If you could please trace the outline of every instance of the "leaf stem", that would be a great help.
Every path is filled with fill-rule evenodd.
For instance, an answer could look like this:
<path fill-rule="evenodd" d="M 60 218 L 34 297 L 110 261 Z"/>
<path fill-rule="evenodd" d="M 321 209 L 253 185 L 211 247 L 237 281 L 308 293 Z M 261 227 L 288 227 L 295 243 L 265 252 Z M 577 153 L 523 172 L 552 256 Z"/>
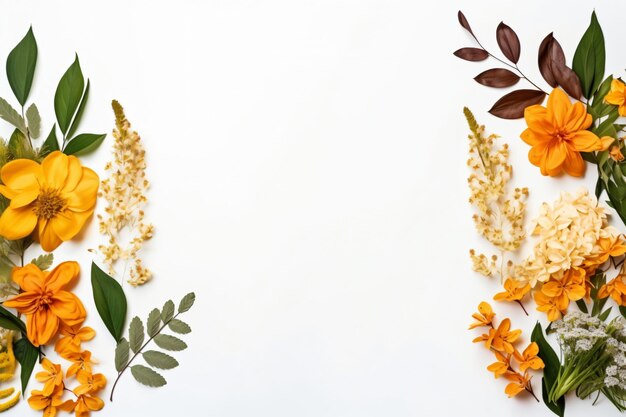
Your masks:
<path fill-rule="evenodd" d="M 126 364 L 118 373 L 118 375 L 113 385 L 110 396 L 110 401 L 113 402 L 113 395 L 117 384 L 119 380 L 122 375 L 134 360 L 153 339 L 162 332 L 162 331 L 170 322 L 178 317 L 182 313 L 178 312 L 158 329 L 158 331 L 145 342 L 130 359 Z"/>

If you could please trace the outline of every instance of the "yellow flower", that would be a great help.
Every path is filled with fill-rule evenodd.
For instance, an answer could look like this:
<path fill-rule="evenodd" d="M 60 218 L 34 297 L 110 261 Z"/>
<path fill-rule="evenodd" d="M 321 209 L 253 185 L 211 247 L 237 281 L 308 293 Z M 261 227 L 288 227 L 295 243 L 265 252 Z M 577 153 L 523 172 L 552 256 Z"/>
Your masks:
<path fill-rule="evenodd" d="M 10 204 L 0 217 L 0 235 L 10 240 L 20 239 L 28 236 L 35 232 L 34 236 L 40 242 L 43 249 L 49 252 L 55 249 L 64 241 L 70 240 L 78 234 L 94 210 L 99 182 L 97 174 L 90 169 L 82 166 L 78 158 L 55 151 L 48 155 L 40 164 L 32 160 L 18 159 L 5 164 L 0 171 L 0 175 L 3 185 L 0 185 L 0 193 L 10 200 Z"/>
<path fill-rule="evenodd" d="M 78 396 L 86 394 L 91 394 L 97 392 L 105 387 L 107 381 L 105 376 L 102 374 L 92 374 L 89 372 L 80 370 L 77 375 L 77 378 L 81 385 L 80 385 L 72 391 Z"/>
<path fill-rule="evenodd" d="M 495 316 L 495 314 L 489 304 L 485 302 L 481 302 L 478 307 L 478 313 L 474 313 L 472 316 L 476 321 L 469 326 L 469 329 L 473 329 L 473 328 L 485 326 L 487 327 L 492 326 L 492 321 Z"/>
<path fill-rule="evenodd" d="M 555 88 L 548 98 L 547 107 L 535 105 L 526 108 L 524 114 L 528 127 L 521 135 L 522 140 L 531 146 L 529 153 L 529 159 L 532 164 L 539 167 L 543 175 L 555 176 L 561 174 L 564 170 L 567 174 L 577 177 L 583 176 L 585 169 L 585 164 L 579 152 L 589 152 L 603 149 L 603 144 L 598 136 L 587 130 L 592 124 L 592 116 L 586 112 L 585 106 L 579 102 L 572 104 L 566 94 L 560 88 Z"/>
<path fill-rule="evenodd" d="M 80 325 L 70 326 L 62 324 L 59 330 L 62 336 L 58 340 L 55 345 L 55 351 L 61 356 L 65 358 L 68 354 L 82 351 L 81 350 L 81 343 L 84 341 L 89 341 L 95 337 L 95 331 L 89 327 L 81 327 Z"/>
<path fill-rule="evenodd" d="M 618 112 L 620 116 L 626 116 L 626 86 L 623 82 L 618 79 L 613 79 L 610 92 L 606 95 L 604 99 L 606 103 L 618 106 Z"/>
<path fill-rule="evenodd" d="M 23 292 L 16 296 L 4 302 L 4 307 L 15 308 L 19 312 L 26 315 L 27 321 L 27 337 L 35 346 L 46 345 L 56 334 L 61 322 L 71 326 L 80 324 L 85 320 L 86 312 L 82 303 L 78 297 L 64 288 L 79 275 L 79 265 L 75 262 L 63 262 L 49 272 L 43 272 L 34 264 L 13 268 L 12 279 L 19 285 Z"/>
<path fill-rule="evenodd" d="M 533 342 L 521 353 L 516 350 L 513 354 L 519 365 L 520 370 L 523 372 L 530 368 L 535 370 L 542 369 L 545 367 L 543 360 L 537 356 L 539 352 L 539 348 L 537 343 Z"/>
<path fill-rule="evenodd" d="M 514 279 L 508 278 L 504 283 L 504 287 L 505 291 L 496 294 L 493 298 L 497 301 L 519 301 L 530 291 L 531 287 L 529 283 L 523 283 Z"/>
<path fill-rule="evenodd" d="M 55 364 L 46 358 L 44 358 L 41 363 L 41 364 L 44 369 L 44 371 L 37 373 L 35 377 L 40 382 L 44 383 L 44 387 L 42 391 L 44 396 L 51 396 L 58 385 L 63 385 L 63 373 L 60 365 Z"/>

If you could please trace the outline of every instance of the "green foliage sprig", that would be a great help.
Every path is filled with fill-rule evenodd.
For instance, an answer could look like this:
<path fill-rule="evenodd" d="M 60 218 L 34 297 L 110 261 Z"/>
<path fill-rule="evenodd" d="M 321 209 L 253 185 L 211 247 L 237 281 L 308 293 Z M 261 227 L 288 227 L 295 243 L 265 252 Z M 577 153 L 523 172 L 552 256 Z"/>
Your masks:
<path fill-rule="evenodd" d="M 176 315 L 173 300 L 168 300 L 161 309 L 155 308 L 149 313 L 145 327 L 141 319 L 137 316 L 132 319 L 129 327 L 128 340 L 122 337 L 115 350 L 115 364 L 118 375 L 114 383 L 109 400 L 113 402 L 113 396 L 117 383 L 126 370 L 130 368 L 132 376 L 140 383 L 152 387 L 160 387 L 166 385 L 166 379 L 154 369 L 164 370 L 173 369 L 179 365 L 178 361 L 168 354 L 154 350 L 144 350 L 153 341 L 160 348 L 169 351 L 181 351 L 187 348 L 187 344 L 177 337 L 162 333 L 166 327 L 173 332 L 179 334 L 187 334 L 191 332 L 191 327 L 186 323 L 178 319 L 179 315 L 187 311 L 193 306 L 195 299 L 195 293 L 189 293 L 183 297 L 179 304 Z M 139 364 L 131 365 L 140 354 L 149 366 Z M 132 351 L 133 357 L 129 356 Z"/>

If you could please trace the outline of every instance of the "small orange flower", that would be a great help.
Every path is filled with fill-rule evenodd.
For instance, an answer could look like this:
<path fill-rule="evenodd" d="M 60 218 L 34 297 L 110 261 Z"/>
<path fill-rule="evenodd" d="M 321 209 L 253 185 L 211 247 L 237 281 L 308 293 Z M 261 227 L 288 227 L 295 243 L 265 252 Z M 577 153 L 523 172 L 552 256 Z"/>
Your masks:
<path fill-rule="evenodd" d="M 79 265 L 75 262 L 65 262 L 60 264 L 50 272 L 43 272 L 33 264 L 14 268 L 12 272 L 12 278 L 22 289 L 22 293 L 4 302 L 5 307 L 14 308 L 19 312 L 26 315 L 27 321 L 27 337 L 35 346 L 46 345 L 57 333 L 60 323 L 64 323 L 70 326 L 79 325 L 85 320 L 86 312 L 82 303 L 74 294 L 63 289 L 79 275 Z"/>
<path fill-rule="evenodd" d="M 488 366 L 487 370 L 494 373 L 495 378 L 499 378 L 500 376 L 505 375 L 510 372 L 512 372 L 510 363 L 511 355 L 509 354 L 503 354 L 497 351 L 494 351 L 497 361 Z"/>
<path fill-rule="evenodd" d="M 586 294 L 585 285 L 585 272 L 583 269 L 574 267 L 565 272 L 561 279 L 552 278 L 542 286 L 541 291 L 547 296 L 556 299 L 560 310 L 565 311 L 568 306 L 570 301 L 577 301 L 583 298 Z"/>
<path fill-rule="evenodd" d="M 55 417 L 58 409 L 65 411 L 70 411 L 73 407 L 73 402 L 70 400 L 64 402 L 61 398 L 62 398 L 64 387 L 58 384 L 50 395 L 44 395 L 42 391 L 34 390 L 32 392 L 28 402 L 31 408 L 38 411 L 44 410 L 43 416 L 48 417 Z"/>
<path fill-rule="evenodd" d="M 469 329 L 473 329 L 473 328 L 485 326 L 487 327 L 492 326 L 492 322 L 495 315 L 490 305 L 484 301 L 479 304 L 478 309 L 478 313 L 474 313 L 472 316 L 476 321 L 469 326 Z"/>
<path fill-rule="evenodd" d="M 81 385 L 80 385 L 72 391 L 78 396 L 86 394 L 92 394 L 97 392 L 105 387 L 107 381 L 105 376 L 102 374 L 92 374 L 89 372 L 80 370 L 77 375 L 77 378 Z"/>
<path fill-rule="evenodd" d="M 556 298 L 547 296 L 541 291 L 534 291 L 534 299 L 537 306 L 537 310 L 546 313 L 548 318 L 549 322 L 555 321 L 561 318 L 563 310 L 561 309 L 562 305 L 563 298 L 565 298 L 565 302 L 568 303 L 567 297 L 562 297 Z M 567 309 L 567 303 L 565 307 Z"/>
<path fill-rule="evenodd" d="M 521 392 L 528 389 L 530 382 L 530 376 L 526 373 L 522 374 L 516 373 L 512 373 L 505 376 L 510 382 L 505 388 L 505 392 L 510 398 L 516 396 Z"/>
<path fill-rule="evenodd" d="M 68 369 L 66 374 L 68 378 L 69 377 L 75 375 L 80 371 L 86 371 L 90 373 L 92 372 L 92 368 L 93 362 L 91 358 L 91 351 L 84 351 L 82 352 L 77 352 L 69 354 L 66 359 L 74 362 Z"/>
<path fill-rule="evenodd" d="M 518 301 L 522 299 L 531 289 L 530 284 L 524 284 L 521 282 L 511 278 L 508 278 L 504 283 L 504 287 L 505 291 L 496 294 L 493 298 L 497 301 Z"/>
<path fill-rule="evenodd" d="M 70 400 L 69 411 L 74 411 L 76 416 L 77 417 L 88 417 L 91 411 L 97 411 L 101 410 L 104 406 L 104 402 L 100 398 L 86 394 L 84 395 L 80 395 L 75 402 Z"/>
<path fill-rule="evenodd" d="M 589 152 L 603 149 L 603 144 L 599 137 L 588 130 L 592 123 L 592 116 L 588 114 L 584 105 L 579 102 L 572 104 L 566 94 L 560 88 L 555 88 L 550 95 L 546 107 L 539 105 L 530 106 L 525 109 L 524 116 L 528 127 L 521 135 L 522 140 L 531 146 L 528 157 L 531 163 L 540 168 L 543 175 L 555 176 L 561 174 L 564 170 L 567 174 L 577 177 L 583 176 L 585 169 L 585 165 L 580 152 Z"/>
<path fill-rule="evenodd" d="M 621 80 L 617 79 L 613 79 L 610 92 L 606 95 L 604 99 L 606 103 L 618 106 L 618 113 L 622 116 L 626 116 L 626 85 Z"/>
<path fill-rule="evenodd" d="M 545 365 L 542 359 L 537 356 L 539 352 L 539 348 L 536 342 L 531 342 L 528 346 L 522 353 L 516 350 L 513 355 L 519 364 L 519 367 L 522 372 L 526 372 L 529 368 L 534 370 L 543 369 Z"/>
<path fill-rule="evenodd" d="M 610 296 L 617 304 L 621 306 L 626 305 L 626 283 L 623 282 L 623 276 L 620 274 L 612 280 L 602 286 L 598 292 L 598 297 L 602 299 Z"/>
<path fill-rule="evenodd" d="M 510 331 L 510 326 L 511 324 L 510 319 L 506 318 L 500 324 L 497 329 L 491 328 L 488 334 L 484 334 L 474 339 L 473 342 L 484 342 L 487 349 L 493 348 L 498 351 L 510 353 L 514 353 L 513 343 L 518 339 L 521 334 L 521 330 Z"/>
<path fill-rule="evenodd" d="M 60 365 L 55 364 L 46 358 L 44 358 L 41 363 L 41 364 L 44 369 L 44 371 L 37 373 L 35 377 L 40 382 L 44 383 L 44 387 L 42 391 L 44 396 L 51 396 L 56 388 L 63 385 L 63 372 Z"/>
<path fill-rule="evenodd" d="M 609 151 L 609 155 L 614 161 L 618 162 L 622 162 L 626 159 L 621 151 L 620 147 L 616 145 L 615 145 L 611 147 Z"/>
<path fill-rule="evenodd" d="M 89 327 L 81 327 L 80 325 L 70 326 L 62 324 L 59 330 L 62 336 L 58 340 L 55 345 L 55 351 L 65 358 L 68 354 L 82 351 L 81 350 L 81 343 L 84 341 L 89 341 L 95 337 L 95 331 Z"/>
<path fill-rule="evenodd" d="M 609 259 L 609 257 L 618 257 L 626 253 L 626 245 L 621 235 L 614 238 L 600 238 L 597 242 L 601 249 L 601 253 L 594 257 L 586 259 L 584 265 L 589 266 L 595 265 L 597 266 L 601 265 Z"/>

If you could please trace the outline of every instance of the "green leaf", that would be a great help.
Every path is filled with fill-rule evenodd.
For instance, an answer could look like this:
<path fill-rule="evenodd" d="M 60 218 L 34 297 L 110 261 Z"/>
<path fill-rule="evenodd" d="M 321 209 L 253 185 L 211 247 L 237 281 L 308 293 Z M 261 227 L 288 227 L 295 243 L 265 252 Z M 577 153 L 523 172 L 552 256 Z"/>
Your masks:
<path fill-rule="evenodd" d="M 605 46 L 603 33 L 594 11 L 591 17 L 591 21 L 589 26 L 578 45 L 573 58 L 573 69 L 580 79 L 584 97 L 590 99 L 604 78 L 605 66 Z"/>
<path fill-rule="evenodd" d="M 557 379 L 561 365 L 557 355 L 549 343 L 545 339 L 540 323 L 538 321 L 531 335 L 531 340 L 537 343 L 539 350 L 538 356 L 542 359 L 545 365 L 544 372 L 542 395 L 546 406 L 558 415 L 562 417 L 564 413 L 565 402 L 564 401 L 564 397 L 559 398 L 556 403 L 549 402 L 547 394 Z"/>
<path fill-rule="evenodd" d="M 117 371 L 121 372 L 128 363 L 130 355 L 130 346 L 128 341 L 123 337 L 118 343 L 115 350 L 115 366 Z"/>
<path fill-rule="evenodd" d="M 140 350 L 142 345 L 143 345 L 145 332 L 143 324 L 140 318 L 136 316 L 131 321 L 129 328 L 129 342 L 131 350 L 136 353 Z"/>
<path fill-rule="evenodd" d="M 613 76 L 609 75 L 600 85 L 598 89 L 593 98 L 593 106 L 595 107 L 601 104 L 604 104 L 604 99 L 610 90 L 611 84 L 613 80 Z"/>
<path fill-rule="evenodd" d="M 106 136 L 106 134 L 90 134 L 81 134 L 72 139 L 66 146 L 63 151 L 67 155 L 81 154 L 85 154 L 94 150 L 98 148 Z"/>
<path fill-rule="evenodd" d="M 621 314 L 625 319 L 626 317 L 626 306 L 619 306 L 619 310 Z"/>
<path fill-rule="evenodd" d="M 16 158 L 22 158 L 27 155 L 30 148 L 30 144 L 28 140 L 24 134 L 18 129 L 14 129 L 14 130 L 9 140 L 8 147 L 10 153 Z"/>
<path fill-rule="evenodd" d="M 70 127 L 67 133 L 67 137 L 72 137 L 76 131 L 79 125 L 86 106 L 88 99 L 89 92 L 90 86 L 90 82 L 88 78 L 86 86 L 79 105 L 78 109 Z"/>
<path fill-rule="evenodd" d="M 183 313 L 189 310 L 193 305 L 195 301 L 195 293 L 192 292 L 184 296 L 182 300 L 181 300 L 179 304 L 178 311 L 179 313 Z"/>
<path fill-rule="evenodd" d="M 180 334 L 187 334 L 191 332 L 192 331 L 189 325 L 186 323 L 180 320 L 176 319 L 172 319 L 169 323 L 169 328 L 173 331 Z"/>
<path fill-rule="evenodd" d="M 53 257 L 54 259 L 53 253 L 46 253 L 48 254 L 43 254 L 32 260 L 31 263 L 35 265 L 40 269 L 44 271 L 50 268 L 53 262 Z"/>
<path fill-rule="evenodd" d="M 166 385 L 166 380 L 159 374 L 153 370 L 145 366 L 141 365 L 135 365 L 131 367 L 131 372 L 135 379 L 142 384 L 152 387 L 160 387 Z"/>
<path fill-rule="evenodd" d="M 21 366 L 20 376 L 21 380 L 22 392 L 25 397 L 26 394 L 26 389 L 33 370 L 39 356 L 39 351 L 25 336 L 13 343 L 15 357 Z"/>
<path fill-rule="evenodd" d="M 606 321 L 612 309 L 612 307 L 609 307 L 609 308 L 600 314 L 599 314 L 598 318 L 603 321 Z"/>
<path fill-rule="evenodd" d="M 22 117 L 7 101 L 0 97 L 0 118 L 6 121 L 18 129 L 25 135 L 27 131 L 25 123 Z"/>
<path fill-rule="evenodd" d="M 153 340 L 160 348 L 171 351 L 179 351 L 183 350 L 187 348 L 187 344 L 181 340 L 173 336 L 162 334 L 158 334 L 160 335 L 155 336 Z"/>
<path fill-rule="evenodd" d="M 164 353 L 157 351 L 151 350 L 143 353 L 143 357 L 146 362 L 151 366 L 157 368 L 166 370 L 175 368 L 179 365 L 178 361 L 174 358 Z"/>
<path fill-rule="evenodd" d="M 166 323 L 171 320 L 174 314 L 174 311 L 175 307 L 173 301 L 169 300 L 164 304 L 164 305 L 161 312 L 161 318 L 164 323 Z"/>
<path fill-rule="evenodd" d="M 41 155 L 44 157 L 50 153 L 59 150 L 58 141 L 56 135 L 56 124 L 54 124 L 47 138 L 43 144 L 41 148 Z"/>
<path fill-rule="evenodd" d="M 54 107 L 57 120 L 59 127 L 64 134 L 68 131 L 68 129 L 82 97 L 84 88 L 84 80 L 77 54 L 75 60 L 62 77 L 57 87 L 54 99 Z"/>
<path fill-rule="evenodd" d="M 41 133 L 41 118 L 38 109 L 34 103 L 27 108 L 26 113 L 26 117 L 28 124 L 28 131 L 33 139 L 35 139 L 39 137 Z"/>
<path fill-rule="evenodd" d="M 19 103 L 23 106 L 27 99 L 31 88 L 35 70 L 38 50 L 36 41 L 31 27 L 25 36 L 9 54 L 7 58 L 6 67 L 7 76 L 10 86 L 16 97 Z"/>
<path fill-rule="evenodd" d="M 577 301 L 576 302 L 576 303 L 580 311 L 584 313 L 588 314 L 588 309 L 586 304 L 584 300 L 582 299 Z"/>
<path fill-rule="evenodd" d="M 127 306 L 126 298 L 121 286 L 118 282 L 103 271 L 94 263 L 92 263 L 91 278 L 94 301 L 99 314 L 103 322 L 115 340 L 120 343 L 122 335 L 126 316 Z"/>
<path fill-rule="evenodd" d="M 159 309 L 155 308 L 150 313 L 148 317 L 147 324 L 147 332 L 150 337 L 154 337 L 158 332 L 160 328 L 161 322 L 161 317 Z"/>

